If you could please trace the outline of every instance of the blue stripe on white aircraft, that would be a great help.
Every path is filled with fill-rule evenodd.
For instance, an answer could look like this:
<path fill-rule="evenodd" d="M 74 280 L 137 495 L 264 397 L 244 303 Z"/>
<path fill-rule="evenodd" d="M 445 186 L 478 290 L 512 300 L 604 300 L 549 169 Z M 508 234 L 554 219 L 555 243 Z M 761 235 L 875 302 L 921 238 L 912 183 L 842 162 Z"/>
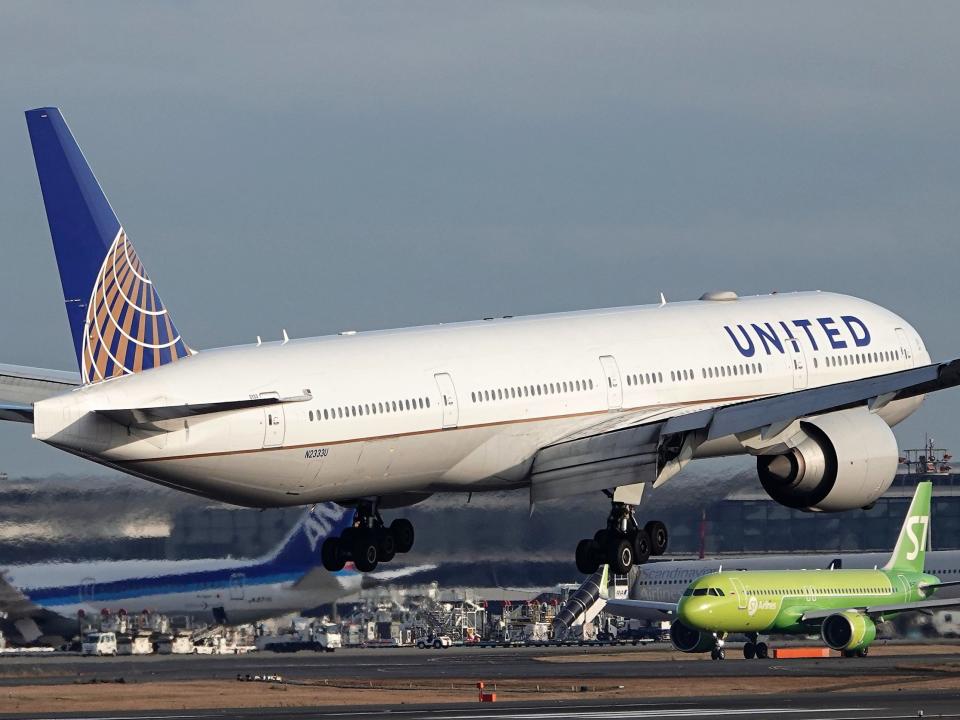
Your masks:
<path fill-rule="evenodd" d="M 890 428 L 918 409 L 924 394 L 960 384 L 960 361 L 932 364 L 920 335 L 901 316 L 868 301 L 834 293 L 810 292 L 741 297 L 731 292 L 709 293 L 695 301 L 368 332 L 198 351 L 186 344 L 57 108 L 39 108 L 26 114 L 80 373 L 71 388 L 59 372 L 9 367 L 0 371 L 0 418 L 32 423 L 36 440 L 156 483 L 227 502 L 263 507 L 334 501 L 357 506 L 360 527 L 322 545 L 323 565 L 335 571 L 351 560 L 364 572 L 410 548 L 415 537 L 409 521 L 383 522 L 379 509 L 416 502 L 433 493 L 525 488 L 534 502 L 591 492 L 607 492 L 613 504 L 604 529 L 577 545 L 577 565 L 587 573 L 606 561 L 619 573 L 666 548 L 667 529 L 656 520 L 640 525 L 635 513 L 645 487 L 659 488 L 695 457 L 756 455 L 760 482 L 773 499 L 790 507 L 836 512 L 869 505 L 890 486 L 896 470 L 898 450 Z"/>
<path fill-rule="evenodd" d="M 104 610 L 138 612 L 146 610 L 176 617 L 189 616 L 196 622 L 240 624 L 296 612 L 330 602 L 361 590 L 363 576 L 351 567 L 332 574 L 320 567 L 319 548 L 323 541 L 349 527 L 355 513 L 330 503 L 309 508 L 274 550 L 259 558 L 243 559 L 135 560 L 124 561 L 62 562 L 6 567 L 0 585 L 0 609 L 7 614 L 6 626 L 15 628 L 21 639 L 30 643 L 42 635 L 74 635 L 79 612 L 91 617 Z M 394 571 L 381 577 L 384 581 L 424 569 L 420 567 Z"/>

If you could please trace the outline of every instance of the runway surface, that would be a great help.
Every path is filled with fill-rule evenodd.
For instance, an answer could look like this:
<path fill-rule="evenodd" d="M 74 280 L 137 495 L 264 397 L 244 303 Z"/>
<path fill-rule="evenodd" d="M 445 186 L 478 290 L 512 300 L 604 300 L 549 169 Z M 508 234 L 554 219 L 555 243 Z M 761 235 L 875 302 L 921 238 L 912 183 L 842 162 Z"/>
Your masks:
<path fill-rule="evenodd" d="M 645 718 L 778 718 L 782 720 L 859 720 L 867 718 L 960 717 L 960 644 L 935 646 L 897 645 L 876 648 L 875 654 L 863 659 L 743 660 L 734 646 L 724 662 L 679 655 L 661 646 L 641 648 L 519 648 L 426 650 L 404 649 L 348 649 L 329 654 L 299 653 L 291 655 L 267 653 L 238 656 L 156 656 L 93 658 L 59 655 L 36 658 L 0 657 L 0 718 L 102 718 L 106 720 L 180 720 L 270 718 L 360 719 L 391 716 L 408 720 L 539 720 Z M 223 706 L 252 704 L 235 700 L 245 691 L 281 707 L 226 709 L 172 709 L 188 689 L 205 683 L 220 695 Z M 146 700 L 134 709 L 117 703 L 79 707 L 128 708 L 123 710 L 72 712 L 69 699 L 81 690 L 108 699 L 134 695 Z M 494 705 L 471 702 L 475 680 L 499 683 L 500 701 Z M 47 694 L 46 710 L 31 712 L 38 702 L 13 704 L 17 689 Z M 282 675 L 287 692 L 275 692 L 274 683 L 237 682 L 237 675 Z M 174 693 L 172 702 L 156 702 L 162 688 Z M 550 682 L 553 695 L 538 695 Z M 65 699 L 51 704 L 49 697 Z"/>
<path fill-rule="evenodd" d="M 858 677 L 939 669 L 947 662 L 960 662 L 960 646 L 936 646 L 937 652 L 923 646 L 876 648 L 869 657 L 856 659 L 742 660 L 738 646 L 730 646 L 727 661 L 712 661 L 701 655 L 679 655 L 660 645 L 652 647 L 558 648 L 515 648 L 424 650 L 409 648 L 371 649 L 344 649 L 331 653 L 302 652 L 293 654 L 262 653 L 234 656 L 157 655 L 108 658 L 56 655 L 36 658 L 7 657 L 0 660 L 0 686 L 46 684 L 120 678 L 138 682 L 215 679 L 233 679 L 238 674 L 279 674 L 290 680 L 401 680 L 431 678 L 475 678 L 484 680 L 577 678 L 585 680 L 622 677 L 669 678 L 681 677 L 700 678 L 787 676 L 834 677 L 854 674 Z"/>
<path fill-rule="evenodd" d="M 716 718 L 748 718 L 756 720 L 855 720 L 909 718 L 960 718 L 960 695 L 911 694 L 892 697 L 879 698 L 863 695 L 852 695 L 839 699 L 832 697 L 820 699 L 812 695 L 649 702 L 627 701 L 593 702 L 559 701 L 503 705 L 419 706 L 379 706 L 353 709 L 274 708 L 241 710 L 163 711 L 67 714 L 55 713 L 5 715 L 1 717 L 28 720 L 72 718 L 91 720 L 207 720 L 278 718 L 286 720 L 371 720 L 375 718 L 392 717 L 404 720 L 562 720 L 581 718 L 593 720 L 621 720 L 655 718 L 690 718 L 694 720 Z"/>

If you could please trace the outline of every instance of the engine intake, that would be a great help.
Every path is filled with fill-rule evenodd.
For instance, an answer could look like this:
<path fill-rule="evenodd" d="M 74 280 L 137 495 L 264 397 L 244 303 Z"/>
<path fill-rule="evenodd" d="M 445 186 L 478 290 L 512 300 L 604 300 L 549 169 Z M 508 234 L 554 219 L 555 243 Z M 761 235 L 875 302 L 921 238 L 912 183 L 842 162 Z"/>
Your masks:
<path fill-rule="evenodd" d="M 777 502 L 791 508 L 815 511 L 836 512 L 869 506 L 889 488 L 895 476 L 898 458 L 897 444 L 891 429 L 881 417 L 861 407 L 807 419 L 800 423 L 803 439 L 787 453 L 758 456 L 758 474 L 764 490 Z"/>
<path fill-rule="evenodd" d="M 868 616 L 852 611 L 846 611 L 828 616 L 821 625 L 821 635 L 825 644 L 833 650 L 844 651 L 855 651 L 869 646 L 876 639 L 876 625 Z"/>
<path fill-rule="evenodd" d="M 670 633 L 671 641 L 676 649 L 685 653 L 698 653 L 710 651 L 716 646 L 716 639 L 712 633 L 707 633 L 691 628 L 677 619 L 671 624 Z"/>

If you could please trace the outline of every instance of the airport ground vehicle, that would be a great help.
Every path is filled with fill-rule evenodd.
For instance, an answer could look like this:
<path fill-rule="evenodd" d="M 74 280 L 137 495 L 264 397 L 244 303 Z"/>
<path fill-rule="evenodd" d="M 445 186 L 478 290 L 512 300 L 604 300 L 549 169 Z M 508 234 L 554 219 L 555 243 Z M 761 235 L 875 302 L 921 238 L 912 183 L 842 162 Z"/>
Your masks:
<path fill-rule="evenodd" d="M 445 649 L 452 646 L 452 639 L 447 635 L 436 635 L 430 632 L 428 635 L 418 638 L 416 642 L 416 647 L 420 649 L 432 648 L 437 649 Z"/>
<path fill-rule="evenodd" d="M 530 503 L 587 493 L 606 493 L 611 507 L 602 528 L 576 545 L 577 567 L 588 575 L 607 562 L 617 575 L 667 549 L 667 527 L 636 517 L 646 487 L 660 488 L 695 458 L 748 454 L 756 456 L 758 481 L 771 498 L 788 507 L 838 512 L 868 506 L 890 486 L 896 470 L 897 446 L 890 428 L 917 410 L 925 394 L 960 384 L 960 360 L 933 364 L 918 332 L 905 319 L 874 303 L 837 293 L 805 292 L 742 297 L 730 291 L 707 292 L 696 301 L 530 316 L 292 340 L 285 333 L 282 341 L 196 352 L 186 344 L 57 107 L 28 110 L 27 120 L 80 374 L 7 366 L 0 375 L 0 418 L 33 424 L 33 437 L 49 445 L 169 487 L 236 504 L 267 508 L 333 501 L 356 508 L 355 523 L 322 545 L 323 566 L 335 573 L 351 562 L 364 573 L 412 548 L 415 528 L 402 517 L 387 524 L 380 511 L 418 502 L 432 493 L 528 489 Z"/>
<path fill-rule="evenodd" d="M 117 640 L 114 632 L 92 632 L 85 636 L 82 643 L 81 653 L 85 655 L 105 656 L 104 655 L 116 656 L 118 652 Z"/>
<path fill-rule="evenodd" d="M 279 652 L 296 652 L 302 650 L 308 650 L 332 652 L 342 647 L 342 639 L 340 629 L 337 624 L 320 622 L 300 623 L 294 622 L 291 627 L 277 634 L 261 635 L 255 639 L 256 649 L 261 650 Z"/>

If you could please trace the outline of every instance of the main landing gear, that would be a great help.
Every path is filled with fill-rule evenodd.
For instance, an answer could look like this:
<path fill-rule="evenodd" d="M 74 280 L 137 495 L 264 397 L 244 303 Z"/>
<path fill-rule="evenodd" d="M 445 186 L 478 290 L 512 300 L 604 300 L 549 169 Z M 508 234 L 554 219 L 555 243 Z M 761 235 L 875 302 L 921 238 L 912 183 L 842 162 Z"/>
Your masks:
<path fill-rule="evenodd" d="M 767 659 L 769 656 L 769 649 L 766 643 L 759 641 L 759 636 L 756 632 L 747 634 L 748 642 L 743 645 L 743 655 L 745 659 Z"/>
<path fill-rule="evenodd" d="M 374 501 L 362 501 L 357 506 L 352 526 L 344 530 L 340 537 L 330 537 L 325 540 L 321 548 L 321 558 L 324 568 L 332 572 L 340 571 L 351 560 L 358 571 L 367 572 L 374 570 L 380 562 L 389 562 L 396 554 L 409 552 L 414 542 L 414 529 L 409 520 L 401 518 L 394 520 L 389 527 L 385 526 Z"/>
<path fill-rule="evenodd" d="M 651 555 L 658 556 L 664 553 L 667 547 L 668 535 L 666 526 L 660 521 L 651 521 L 640 527 L 634 515 L 634 506 L 618 502 L 613 502 L 606 528 L 599 530 L 592 539 L 580 540 L 576 550 L 576 562 L 578 570 L 585 574 L 592 574 L 604 563 L 609 564 L 611 573 L 618 575 L 627 574 L 632 566 L 645 563 Z"/>

